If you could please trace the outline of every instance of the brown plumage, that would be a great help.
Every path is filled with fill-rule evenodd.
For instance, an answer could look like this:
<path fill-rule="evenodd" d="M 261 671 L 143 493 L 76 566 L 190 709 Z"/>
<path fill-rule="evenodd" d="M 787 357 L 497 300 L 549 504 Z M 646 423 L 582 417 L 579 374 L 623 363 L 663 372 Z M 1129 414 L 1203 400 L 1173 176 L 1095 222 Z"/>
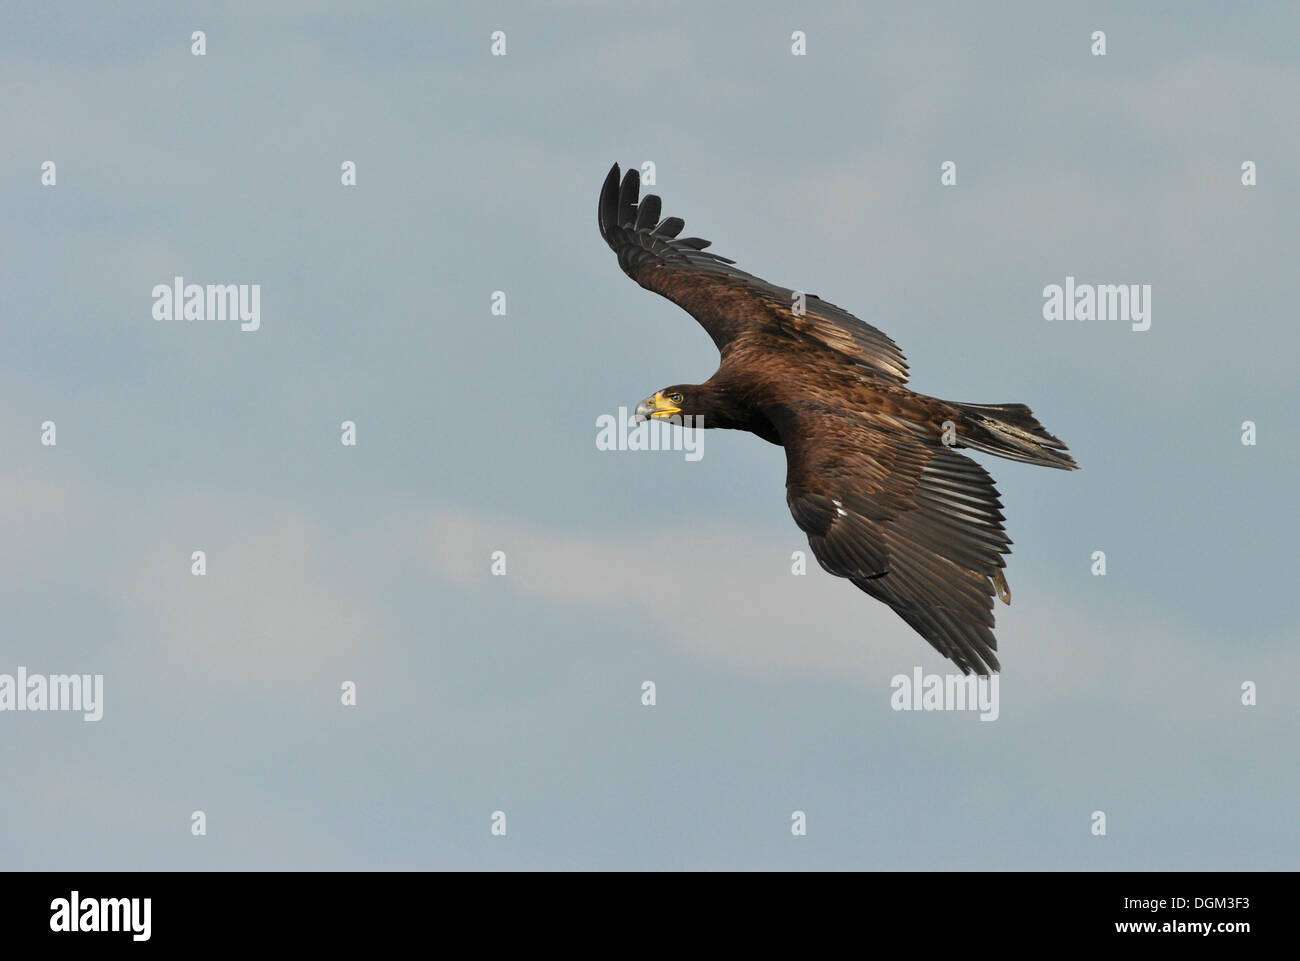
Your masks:
<path fill-rule="evenodd" d="M 705 251 L 709 241 L 678 237 L 685 223 L 676 216 L 660 220 L 661 200 L 652 194 L 639 201 L 640 173 L 632 168 L 621 181 L 616 163 L 603 186 L 598 211 L 600 231 L 630 278 L 691 312 L 720 349 L 721 366 L 705 384 L 665 387 L 637 409 L 643 417 L 701 417 L 703 426 L 747 430 L 786 449 L 788 506 L 822 567 L 885 603 L 965 673 L 998 671 L 992 602 L 995 591 L 1008 604 L 1011 596 L 1002 572 L 1009 547 L 995 484 L 983 468 L 952 448 L 963 447 L 1033 464 L 1074 470 L 1066 445 L 1043 428 L 1024 404 L 979 405 L 944 401 L 908 390 L 908 363 L 891 337 L 837 307 L 808 294 L 802 315 L 795 309 L 796 293 L 742 272 L 730 260 Z"/>

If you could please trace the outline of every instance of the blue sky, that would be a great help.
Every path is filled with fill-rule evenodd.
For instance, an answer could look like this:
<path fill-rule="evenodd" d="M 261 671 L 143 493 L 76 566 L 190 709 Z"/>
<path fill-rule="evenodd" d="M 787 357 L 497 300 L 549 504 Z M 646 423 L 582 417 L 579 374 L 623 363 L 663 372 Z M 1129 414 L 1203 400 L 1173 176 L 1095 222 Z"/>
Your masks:
<path fill-rule="evenodd" d="M 0 333 L 0 669 L 104 674 L 105 718 L 0 712 L 0 865 L 33 869 L 1295 868 L 1299 851 L 1294 578 L 1297 242 L 1300 70 L 1295 6 L 906 6 L 894 10 L 743 4 L 270 4 L 8 5 L 0 16 L 0 195 L 8 215 L 0 249 L 6 303 Z M 807 548 L 785 505 L 783 452 L 745 434 L 710 433 L 703 458 L 596 450 L 596 420 L 666 384 L 706 379 L 717 351 L 691 317 L 626 280 L 596 231 L 595 200 L 609 164 L 654 162 L 665 210 L 753 274 L 826 297 L 890 333 L 909 357 L 915 390 L 958 400 L 1028 403 L 1084 467 L 1070 475 L 983 457 L 1007 505 L 1013 606 L 998 611 L 1001 717 L 891 711 L 890 677 L 947 663 L 877 602 L 817 569 L 791 577 L 790 552 Z M 261 284 L 262 329 L 215 321 L 154 321 L 150 291 L 178 274 L 193 282 Z M 1065 280 L 1152 285 L 1153 326 L 1043 320 L 1042 288 Z M 190 576 L 191 551 L 207 551 L 208 575 Z M 341 421 L 357 422 L 358 446 L 339 444 Z M 507 32 L 507 56 L 489 56 L 492 31 Z M 492 811 L 507 812 L 507 837 L 489 834 Z M 790 835 L 792 811 L 807 812 L 808 836 Z M 1107 32 L 1107 56 L 1089 55 L 1093 30 Z M 806 31 L 808 56 L 790 55 L 792 31 Z M 492 290 L 507 292 L 507 316 L 489 313 Z M 357 683 L 357 706 L 339 705 L 342 681 Z M 1258 705 L 1240 704 L 1242 682 L 1259 684 Z M 192 811 L 207 813 L 207 836 L 190 835 Z M 1090 834 L 1092 811 L 1106 811 L 1108 835 Z M 206 31 L 207 55 L 190 55 L 192 31 Z M 1240 444 L 1242 421 L 1257 422 L 1258 444 Z M 39 444 L 45 420 L 57 423 L 57 447 Z M 658 704 L 641 706 L 642 681 L 657 683 Z M 1093 551 L 1107 552 L 1107 576 L 1090 574 Z M 508 556 L 506 577 L 488 572 L 494 550 Z M 339 184 L 346 160 L 357 163 L 357 187 Z M 1258 186 L 1240 184 L 1245 160 L 1257 163 Z M 946 160 L 957 163 L 957 186 L 938 183 Z M 41 186 L 44 161 L 57 162 L 57 186 Z"/>

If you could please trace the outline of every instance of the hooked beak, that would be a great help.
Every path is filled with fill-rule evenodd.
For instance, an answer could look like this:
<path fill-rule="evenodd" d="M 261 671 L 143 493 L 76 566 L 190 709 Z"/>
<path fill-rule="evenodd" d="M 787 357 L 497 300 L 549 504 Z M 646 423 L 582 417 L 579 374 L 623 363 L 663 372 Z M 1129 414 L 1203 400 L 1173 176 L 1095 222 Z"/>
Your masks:
<path fill-rule="evenodd" d="M 651 419 L 665 419 L 681 413 L 681 408 L 675 405 L 664 396 L 663 392 L 657 392 L 651 397 L 646 399 L 639 403 L 635 411 L 635 421 L 639 423 Z"/>

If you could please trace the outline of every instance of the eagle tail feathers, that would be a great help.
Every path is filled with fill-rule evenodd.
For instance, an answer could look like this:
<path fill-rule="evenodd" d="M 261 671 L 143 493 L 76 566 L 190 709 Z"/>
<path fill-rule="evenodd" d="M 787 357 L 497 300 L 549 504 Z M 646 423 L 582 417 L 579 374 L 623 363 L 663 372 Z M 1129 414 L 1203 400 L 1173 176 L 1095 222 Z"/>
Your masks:
<path fill-rule="evenodd" d="M 1030 408 L 1022 404 L 976 404 L 955 402 L 951 405 L 961 413 L 963 419 L 958 425 L 958 445 L 1025 463 L 1067 470 L 1077 469 L 1078 465 L 1067 452 L 1068 447 L 1058 438 L 1048 432 L 1034 417 Z"/>

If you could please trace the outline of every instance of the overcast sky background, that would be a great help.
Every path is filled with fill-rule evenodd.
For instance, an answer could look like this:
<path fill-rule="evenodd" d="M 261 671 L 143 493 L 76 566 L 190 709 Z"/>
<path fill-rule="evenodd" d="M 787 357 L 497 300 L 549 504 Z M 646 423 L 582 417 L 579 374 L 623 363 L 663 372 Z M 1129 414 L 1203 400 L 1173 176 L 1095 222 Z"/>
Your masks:
<path fill-rule="evenodd" d="M 0 713 L 0 867 L 29 869 L 350 868 L 1294 869 L 1300 859 L 1295 558 L 1300 71 L 1295 4 L 924 6 L 696 4 L 266 4 L 6 4 L 0 12 L 0 283 L 0 672 L 104 673 L 105 716 Z M 784 503 L 784 454 L 747 434 L 710 432 L 703 456 L 597 451 L 595 420 L 667 384 L 707 378 L 717 351 L 689 315 L 626 280 L 595 229 L 596 196 L 610 164 L 655 162 L 665 210 L 759 277 L 816 293 L 890 332 L 911 360 L 915 390 L 964 401 L 1028 403 L 1083 465 L 1070 475 L 979 456 L 999 482 L 1012 539 L 1010 608 L 998 608 L 1002 717 L 891 711 L 891 676 L 950 667 L 887 608 L 818 569 L 792 577 L 790 552 L 807 548 Z M 151 288 L 178 275 L 190 282 L 262 284 L 262 325 L 153 320 Z M 1043 286 L 1079 281 L 1152 285 L 1152 327 L 1042 319 Z M 506 31 L 508 56 L 489 56 L 491 31 Z M 191 551 L 207 551 L 208 576 L 190 576 Z M 339 444 L 340 422 L 357 421 L 358 446 Z M 191 811 L 207 812 L 208 836 L 190 836 Z M 1240 705 L 1242 682 L 1259 683 L 1259 706 Z M 358 706 L 339 705 L 342 681 L 358 683 Z M 1108 56 L 1090 56 L 1092 30 L 1107 32 Z M 807 811 L 808 837 L 790 835 L 793 810 Z M 492 551 L 507 552 L 508 576 L 489 575 Z M 657 682 L 658 706 L 640 705 L 641 681 Z M 791 31 L 806 31 L 808 56 L 791 56 Z M 57 422 L 58 447 L 40 446 L 44 420 Z M 358 186 L 339 185 L 344 160 L 357 162 Z M 943 161 L 957 163 L 957 187 L 939 186 Z M 508 293 L 508 316 L 489 314 L 495 289 Z M 1244 160 L 1258 164 L 1258 187 L 1240 185 Z M 488 833 L 496 809 L 508 815 L 507 838 Z M 1258 423 L 1258 446 L 1241 445 L 1242 421 Z M 1106 811 L 1108 836 L 1091 836 L 1092 811 Z M 40 185 L 43 161 L 57 162 L 57 187 Z M 1094 550 L 1107 552 L 1108 576 L 1089 573 Z M 207 56 L 190 55 L 192 31 L 206 31 Z"/>

